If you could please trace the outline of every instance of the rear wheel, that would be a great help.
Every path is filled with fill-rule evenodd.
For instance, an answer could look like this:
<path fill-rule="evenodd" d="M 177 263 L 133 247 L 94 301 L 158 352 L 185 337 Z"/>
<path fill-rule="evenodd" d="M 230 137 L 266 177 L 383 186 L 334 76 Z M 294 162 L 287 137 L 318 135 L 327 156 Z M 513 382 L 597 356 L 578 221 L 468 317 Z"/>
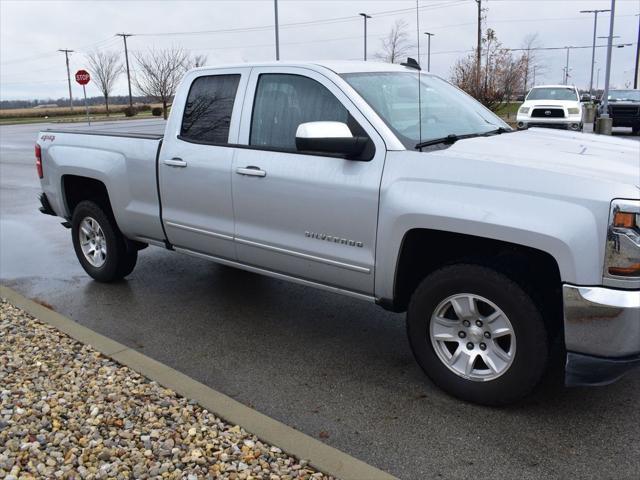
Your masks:
<path fill-rule="evenodd" d="M 132 246 L 119 230 L 113 218 L 109 215 L 97 204 L 91 201 L 82 201 L 75 208 L 72 219 L 72 236 L 74 247 L 77 257 L 85 271 L 94 279 L 101 282 L 112 282 L 123 278 L 131 273 L 136 265 L 137 257 L 137 249 Z"/>
<path fill-rule="evenodd" d="M 457 397 L 471 402 L 489 405 L 501 405 L 513 402 L 530 392 L 539 381 L 547 365 L 549 348 L 545 326 L 541 315 L 530 296 L 516 283 L 501 273 L 483 266 L 467 264 L 461 264 L 443 268 L 427 276 L 412 295 L 407 316 L 407 329 L 410 343 L 416 359 L 425 372 L 440 388 Z"/>

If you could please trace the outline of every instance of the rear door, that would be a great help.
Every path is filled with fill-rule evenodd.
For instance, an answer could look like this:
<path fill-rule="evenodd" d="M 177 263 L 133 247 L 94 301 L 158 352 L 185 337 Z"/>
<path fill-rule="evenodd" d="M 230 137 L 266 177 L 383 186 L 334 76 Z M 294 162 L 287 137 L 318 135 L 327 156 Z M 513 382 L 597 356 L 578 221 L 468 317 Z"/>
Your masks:
<path fill-rule="evenodd" d="M 176 247 L 235 260 L 234 227 L 230 176 L 234 149 L 229 145 L 237 142 L 242 100 L 250 68 L 210 72 L 194 72 L 190 87 L 181 89 L 182 94 L 175 97 L 173 108 L 181 110 L 172 113 L 171 122 L 167 127 L 170 137 L 165 136 L 158 167 L 162 207 L 163 222 L 168 240 Z"/>
<path fill-rule="evenodd" d="M 237 150 L 232 175 L 238 258 L 241 262 L 296 277 L 368 295 L 373 293 L 375 250 L 379 189 L 386 150 L 381 137 L 333 81 L 312 69 L 274 66 L 254 68 L 249 81 L 242 118 L 240 142 L 244 147 Z M 370 136 L 372 157 L 367 161 L 349 160 L 328 155 L 301 153 L 296 150 L 295 133 L 299 124 L 313 121 L 338 121 L 347 123 L 354 134 Z"/>

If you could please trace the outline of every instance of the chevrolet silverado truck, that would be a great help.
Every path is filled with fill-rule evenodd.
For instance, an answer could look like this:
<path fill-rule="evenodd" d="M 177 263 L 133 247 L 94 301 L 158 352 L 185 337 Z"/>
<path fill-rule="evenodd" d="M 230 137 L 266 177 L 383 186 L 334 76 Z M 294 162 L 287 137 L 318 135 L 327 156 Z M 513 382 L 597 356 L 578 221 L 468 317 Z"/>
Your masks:
<path fill-rule="evenodd" d="M 612 382 L 640 361 L 640 144 L 632 140 L 534 128 L 517 132 L 461 90 L 409 62 L 404 66 L 369 62 L 283 63 L 276 62 L 196 69 L 187 73 L 178 89 L 164 135 L 86 131 L 45 130 L 37 135 L 36 164 L 42 187 L 41 211 L 63 218 L 81 266 L 98 282 L 114 282 L 133 273 L 139 250 L 150 245 L 365 300 L 396 312 L 407 312 L 408 341 L 419 365 L 438 386 L 463 400 L 496 406 L 516 401 L 534 389 L 551 365 L 561 364 L 567 385 L 599 385 Z"/>

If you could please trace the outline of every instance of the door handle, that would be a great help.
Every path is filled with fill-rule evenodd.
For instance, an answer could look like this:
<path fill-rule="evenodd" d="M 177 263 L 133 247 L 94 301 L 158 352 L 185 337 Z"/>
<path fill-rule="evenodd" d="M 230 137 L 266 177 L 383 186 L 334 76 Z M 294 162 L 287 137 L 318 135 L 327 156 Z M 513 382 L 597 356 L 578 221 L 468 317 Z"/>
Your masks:
<path fill-rule="evenodd" d="M 237 174 L 248 176 L 264 177 L 267 175 L 266 171 L 262 170 L 258 167 L 254 166 L 248 166 L 244 168 L 237 168 L 236 171 Z"/>
<path fill-rule="evenodd" d="M 171 159 L 167 159 L 163 160 L 163 164 L 173 167 L 180 167 L 182 168 L 187 167 L 187 162 L 185 161 L 180 158 L 175 157 Z"/>

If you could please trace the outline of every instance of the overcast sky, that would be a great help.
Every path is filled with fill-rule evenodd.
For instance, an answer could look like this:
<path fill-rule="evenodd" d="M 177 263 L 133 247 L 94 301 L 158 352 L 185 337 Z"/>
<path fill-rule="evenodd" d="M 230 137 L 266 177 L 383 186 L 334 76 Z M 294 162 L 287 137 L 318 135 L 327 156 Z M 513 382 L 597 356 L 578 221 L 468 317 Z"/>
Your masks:
<path fill-rule="evenodd" d="M 65 56 L 55 50 L 64 48 L 76 50 L 70 59 L 72 72 L 87 66 L 84 54 L 96 50 L 123 51 L 122 39 L 113 35 L 122 32 L 138 34 L 128 40 L 130 51 L 179 46 L 192 53 L 207 55 L 210 65 L 275 59 L 272 0 L 132 1 L 112 1 L 0 0 L 0 99 L 59 98 L 67 95 Z M 281 60 L 362 59 L 363 29 L 361 11 L 370 14 L 368 33 L 370 59 L 380 50 L 381 41 L 397 20 L 405 20 L 414 39 L 416 34 L 415 0 L 279 0 L 280 38 Z M 610 0 L 483 0 L 487 9 L 484 29 L 492 27 L 505 47 L 519 48 L 528 34 L 537 33 L 542 47 L 591 46 L 594 17 L 579 10 L 609 8 Z M 475 46 L 476 4 L 474 0 L 420 0 L 420 30 L 436 33 L 432 41 L 432 71 L 448 79 L 453 62 Z M 612 84 L 621 87 L 631 83 L 633 79 L 640 7 L 640 0 L 616 0 L 615 42 L 633 44 L 629 47 L 613 49 Z M 537 74 L 537 83 L 560 83 L 566 56 L 566 50 L 540 51 L 538 55 L 545 72 Z M 588 87 L 591 50 L 586 48 L 570 51 L 571 81 L 579 87 Z M 606 48 L 597 48 L 596 53 L 596 69 L 601 68 L 599 86 L 603 87 Z M 599 15 L 598 35 L 607 35 L 609 26 L 609 13 Z M 244 31 L 190 34 L 179 33 L 252 28 L 263 27 Z M 126 80 L 121 76 L 114 94 L 126 94 Z M 99 95 L 98 88 L 90 84 L 87 92 L 90 97 Z M 81 87 L 73 83 L 74 96 L 81 96 Z M 426 54 L 426 37 L 421 38 L 421 52 Z M 598 40 L 603 46 L 607 40 Z"/>

